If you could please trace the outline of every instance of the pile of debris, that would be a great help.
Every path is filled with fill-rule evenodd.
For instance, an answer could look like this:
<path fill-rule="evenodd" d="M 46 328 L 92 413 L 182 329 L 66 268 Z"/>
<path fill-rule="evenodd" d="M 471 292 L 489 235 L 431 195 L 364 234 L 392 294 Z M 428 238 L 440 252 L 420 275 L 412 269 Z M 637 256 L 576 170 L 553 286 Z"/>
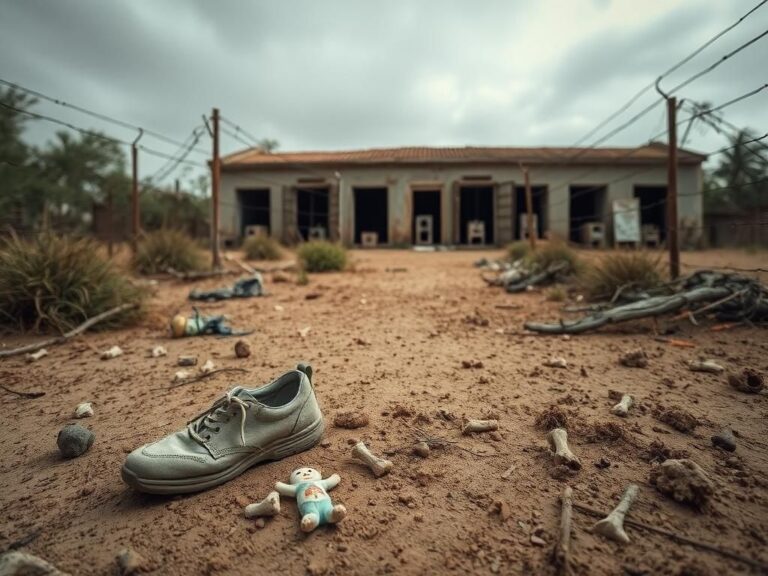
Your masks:
<path fill-rule="evenodd" d="M 563 282 L 574 272 L 570 263 L 564 260 L 552 262 L 543 267 L 523 259 L 512 262 L 498 260 L 490 261 L 484 259 L 474 263 L 477 267 L 497 273 L 493 276 L 484 272 L 480 275 L 489 286 L 500 286 L 510 293 L 519 293 L 537 286 Z"/>
<path fill-rule="evenodd" d="M 535 332 L 558 334 L 574 334 L 596 329 L 608 324 L 653 317 L 682 311 L 680 317 L 689 319 L 694 325 L 702 316 L 712 316 L 720 322 L 757 322 L 768 321 L 768 288 L 757 280 L 736 274 L 702 270 L 652 291 L 626 292 L 616 295 L 608 305 L 597 305 L 590 308 L 592 313 L 577 320 L 552 323 L 526 322 L 524 328 Z"/>

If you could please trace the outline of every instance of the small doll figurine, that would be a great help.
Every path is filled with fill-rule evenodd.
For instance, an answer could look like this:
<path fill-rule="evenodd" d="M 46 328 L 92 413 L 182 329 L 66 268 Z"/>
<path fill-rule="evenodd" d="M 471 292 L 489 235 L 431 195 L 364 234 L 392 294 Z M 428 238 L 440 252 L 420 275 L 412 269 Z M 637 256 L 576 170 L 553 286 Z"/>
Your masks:
<path fill-rule="evenodd" d="M 301 515 L 301 529 L 305 532 L 310 532 L 320 525 L 328 523 L 338 523 L 346 516 L 347 510 L 342 504 L 333 505 L 327 491 L 333 489 L 340 481 L 339 474 L 334 474 L 323 480 L 320 471 L 310 468 L 300 468 L 292 471 L 289 485 L 278 481 L 275 486 L 276 490 L 282 495 L 296 498 L 299 511 Z"/>

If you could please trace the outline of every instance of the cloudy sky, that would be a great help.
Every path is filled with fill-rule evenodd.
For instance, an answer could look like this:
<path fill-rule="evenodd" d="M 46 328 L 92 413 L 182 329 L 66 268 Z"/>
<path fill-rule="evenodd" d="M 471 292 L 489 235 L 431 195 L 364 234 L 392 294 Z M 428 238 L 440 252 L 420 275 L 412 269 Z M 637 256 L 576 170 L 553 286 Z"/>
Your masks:
<path fill-rule="evenodd" d="M 412 145 L 570 145 L 666 69 L 758 4 L 758 0 L 395 0 L 384 2 L 369 0 L 227 0 L 0 0 L 0 78 L 183 140 L 213 106 L 256 137 L 277 138 L 283 151 Z M 680 91 L 679 97 L 719 104 L 768 82 L 768 35 L 718 68 Z M 768 3 L 663 83 L 668 89 L 768 28 Z M 768 95 L 768 90 L 727 110 L 724 117 L 738 126 L 750 126 L 761 134 L 768 132 Z M 664 128 L 663 108 L 658 107 L 631 127 L 607 141 L 606 145 L 636 146 Z M 134 133 L 41 101 L 36 111 L 130 140 Z M 694 128 L 686 146 L 709 152 L 724 144 L 724 136 Z M 28 136 L 36 143 L 44 142 L 58 128 L 38 121 Z M 626 119 L 657 97 L 652 89 L 622 118 Z M 244 147 L 226 134 L 221 144 L 224 153 Z M 147 137 L 147 145 L 173 154 L 175 147 Z M 153 170 L 163 162 L 149 157 L 142 166 Z M 202 153 L 190 158 L 204 161 Z"/>

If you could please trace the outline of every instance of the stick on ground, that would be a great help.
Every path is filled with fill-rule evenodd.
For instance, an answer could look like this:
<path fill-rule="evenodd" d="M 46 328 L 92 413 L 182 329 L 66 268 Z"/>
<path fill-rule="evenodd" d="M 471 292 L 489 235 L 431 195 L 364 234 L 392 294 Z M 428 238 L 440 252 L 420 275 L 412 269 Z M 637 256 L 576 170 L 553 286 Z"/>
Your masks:
<path fill-rule="evenodd" d="M 7 387 L 3 385 L 0 385 L 0 389 L 12 394 L 18 395 L 19 397 L 31 399 L 38 398 L 45 395 L 45 392 L 23 392 L 14 390 Z"/>
<path fill-rule="evenodd" d="M 570 563 L 570 543 L 572 516 L 572 489 L 568 486 L 564 486 L 561 498 L 561 517 L 559 533 L 557 542 L 553 551 L 553 558 L 556 568 L 557 574 L 563 576 L 568 576 L 572 573 Z"/>
<path fill-rule="evenodd" d="M 0 358 L 3 358 L 30 352 L 34 352 L 43 348 L 53 345 L 60 344 L 80 334 L 96 324 L 127 310 L 138 308 L 139 303 L 126 303 L 99 314 L 87 320 L 75 328 L 60 336 L 42 341 L 37 343 L 24 346 L 9 350 L 0 351 Z"/>
<path fill-rule="evenodd" d="M 169 387 L 171 388 L 175 388 L 183 385 L 195 383 L 206 379 L 218 373 L 229 372 L 240 372 L 247 373 L 248 370 L 241 368 L 228 367 L 226 368 L 221 368 L 212 370 L 208 372 L 203 373 L 193 378 L 185 379 L 176 382 Z"/>

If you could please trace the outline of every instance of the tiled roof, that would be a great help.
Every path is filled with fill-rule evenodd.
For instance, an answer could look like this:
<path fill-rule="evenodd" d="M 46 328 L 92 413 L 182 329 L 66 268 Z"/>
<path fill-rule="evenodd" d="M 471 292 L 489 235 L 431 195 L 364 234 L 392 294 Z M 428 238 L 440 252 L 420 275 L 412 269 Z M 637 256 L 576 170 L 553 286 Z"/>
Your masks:
<path fill-rule="evenodd" d="M 655 143 L 639 148 L 564 148 L 538 147 L 534 148 L 516 147 L 416 147 L 382 148 L 342 151 L 263 152 L 258 149 L 249 149 L 222 157 L 222 168 L 232 170 L 263 167 L 275 168 L 282 167 L 290 168 L 292 164 L 323 166 L 404 164 L 470 164 L 523 163 L 531 165 L 552 164 L 653 164 L 667 161 L 667 146 L 660 143 Z M 679 162 L 685 164 L 698 164 L 707 159 L 705 155 L 680 149 L 678 155 Z"/>

